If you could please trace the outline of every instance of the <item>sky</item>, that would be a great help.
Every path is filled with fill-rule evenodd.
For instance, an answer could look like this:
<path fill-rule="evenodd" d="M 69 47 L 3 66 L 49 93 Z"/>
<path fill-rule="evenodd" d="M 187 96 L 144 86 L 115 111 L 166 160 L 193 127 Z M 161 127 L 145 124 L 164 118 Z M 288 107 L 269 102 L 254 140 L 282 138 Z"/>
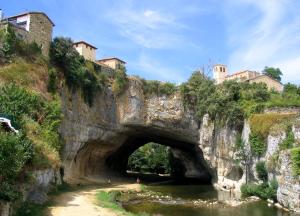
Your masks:
<path fill-rule="evenodd" d="M 28 11 L 41 11 L 46 13 L 55 24 L 53 37 L 59 36 L 70 37 L 75 41 L 83 40 L 97 47 L 97 59 L 114 56 L 127 62 L 126 67 L 129 75 L 137 75 L 144 78 L 179 83 L 186 81 L 194 70 L 203 69 L 208 72 L 208 68 L 217 63 L 226 64 L 230 74 L 239 71 L 248 69 L 258 71 L 262 71 L 265 66 L 274 67 L 279 67 L 283 73 L 282 81 L 300 84 L 300 0 L 179 0 L 45 0 L 0 0 L 0 6 L 6 17 Z"/>

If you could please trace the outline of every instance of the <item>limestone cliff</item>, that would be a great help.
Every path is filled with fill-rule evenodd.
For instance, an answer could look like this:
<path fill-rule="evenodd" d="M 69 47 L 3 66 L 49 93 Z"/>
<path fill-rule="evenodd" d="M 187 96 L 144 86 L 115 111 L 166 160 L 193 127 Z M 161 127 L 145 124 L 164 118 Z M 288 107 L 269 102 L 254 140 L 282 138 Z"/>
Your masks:
<path fill-rule="evenodd" d="M 174 157 L 178 162 L 175 167 L 176 175 L 197 178 L 201 181 L 212 180 L 217 187 L 225 189 L 234 189 L 238 192 L 241 185 L 248 180 L 257 180 L 254 167 L 257 160 L 266 160 L 274 152 L 285 135 L 281 133 L 280 137 L 269 135 L 267 153 L 261 159 L 251 156 L 249 141 L 250 128 L 247 120 L 242 131 L 242 137 L 245 143 L 243 153 L 246 157 L 242 162 L 240 149 L 236 149 L 235 145 L 237 136 L 241 131 L 237 131 L 234 127 L 225 126 L 218 126 L 205 115 L 201 121 L 197 120 L 195 113 L 185 107 L 179 94 L 168 96 L 162 96 L 154 95 L 146 97 L 143 92 L 142 83 L 138 78 L 130 78 L 127 88 L 121 95 L 115 96 L 109 87 L 96 94 L 92 107 L 85 104 L 79 92 L 71 92 L 65 87 L 62 91 L 62 107 L 64 116 L 61 126 L 61 134 L 65 142 L 63 160 L 66 180 L 73 178 L 101 176 L 111 176 L 126 171 L 128 157 L 139 147 L 149 142 L 156 142 L 171 147 Z M 279 181 L 278 199 L 280 203 L 287 206 L 286 200 L 293 200 L 289 207 L 295 209 L 299 208 L 299 180 L 291 177 L 289 158 L 288 154 L 283 154 L 279 156 L 281 162 L 276 172 L 270 172 L 269 175 L 275 176 Z"/>

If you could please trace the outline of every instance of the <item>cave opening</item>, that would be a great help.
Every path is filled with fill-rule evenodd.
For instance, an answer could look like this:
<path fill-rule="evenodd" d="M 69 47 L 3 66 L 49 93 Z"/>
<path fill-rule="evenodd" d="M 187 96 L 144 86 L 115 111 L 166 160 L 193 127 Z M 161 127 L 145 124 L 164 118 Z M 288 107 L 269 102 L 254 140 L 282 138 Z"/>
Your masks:
<path fill-rule="evenodd" d="M 212 176 L 205 163 L 201 149 L 194 143 L 184 141 L 170 137 L 162 136 L 158 134 L 144 133 L 142 134 L 137 134 L 129 136 L 126 140 L 119 148 L 108 156 L 106 160 L 106 164 L 109 169 L 119 173 L 124 176 L 149 181 L 172 180 L 184 183 L 211 184 Z M 150 154 L 151 152 L 147 155 L 145 152 L 137 157 L 137 154 L 141 154 L 141 149 L 145 151 L 154 151 L 151 153 L 156 153 L 160 151 L 160 155 Z M 146 168 L 141 166 L 146 164 Z M 141 161 L 141 165 L 137 163 Z"/>

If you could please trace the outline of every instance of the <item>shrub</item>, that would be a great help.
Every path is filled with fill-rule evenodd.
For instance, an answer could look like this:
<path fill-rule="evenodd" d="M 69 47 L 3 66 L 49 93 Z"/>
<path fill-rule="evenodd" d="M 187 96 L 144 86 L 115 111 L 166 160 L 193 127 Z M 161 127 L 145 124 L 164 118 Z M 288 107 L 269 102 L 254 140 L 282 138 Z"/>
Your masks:
<path fill-rule="evenodd" d="M 20 124 L 22 120 L 22 116 L 27 115 L 36 120 L 38 119 L 39 111 L 42 105 L 41 99 L 40 99 L 38 95 L 31 93 L 30 93 L 26 90 L 22 88 L 20 88 L 14 84 L 10 84 L 0 88 L 0 113 L 6 114 L 9 115 L 14 116 L 18 122 Z"/>
<path fill-rule="evenodd" d="M 155 95 L 159 96 L 166 95 L 168 96 L 173 94 L 178 90 L 177 86 L 173 83 L 167 82 L 162 82 L 155 80 L 147 80 L 141 79 L 143 83 L 143 91 L 146 96 Z"/>
<path fill-rule="evenodd" d="M 0 132 L 0 171 L 1 169 L 0 178 L 0 199 L 11 201 L 16 199 L 19 197 L 20 193 L 15 185 L 17 179 L 26 163 L 32 158 L 34 153 L 33 146 L 29 140 L 25 138 L 22 134 L 18 135 L 11 133 L 6 133 Z"/>
<path fill-rule="evenodd" d="M 128 82 L 126 72 L 126 68 L 124 66 L 120 66 L 120 68 L 119 68 L 115 71 L 114 78 L 113 82 L 112 87 L 113 92 L 117 95 L 123 92 L 126 87 L 126 86 Z"/>
<path fill-rule="evenodd" d="M 254 153 L 252 154 L 258 157 L 262 156 L 265 153 L 266 149 L 266 145 L 264 139 L 259 135 L 251 132 L 249 139 L 250 144 L 251 148 L 251 152 Z"/>
<path fill-rule="evenodd" d="M 50 58 L 52 63 L 58 67 L 62 68 L 65 80 L 67 85 L 70 89 L 74 91 L 78 89 L 81 89 L 83 96 L 85 102 L 91 106 L 93 102 L 94 97 L 96 90 L 100 90 L 102 86 L 97 75 L 96 76 L 95 67 L 92 62 L 87 62 L 75 49 L 73 46 L 73 41 L 69 38 L 58 37 L 53 40 L 50 49 Z M 121 79 L 119 76 L 119 71 L 116 76 L 118 77 L 117 83 L 120 85 Z"/>
<path fill-rule="evenodd" d="M 257 196 L 263 199 L 271 199 L 275 201 L 277 200 L 277 191 L 278 185 L 276 181 L 277 180 L 273 180 L 268 183 L 263 183 L 258 185 L 256 184 L 243 184 L 241 187 L 241 191 L 243 196 Z"/>
<path fill-rule="evenodd" d="M 296 176 L 300 175 L 300 147 L 295 148 L 291 149 L 291 157 L 292 165 L 293 175 Z"/>
<path fill-rule="evenodd" d="M 286 133 L 286 137 L 282 142 L 279 147 L 280 147 L 280 150 L 283 150 L 292 148 L 294 143 L 295 143 L 295 139 L 294 134 L 292 131 L 292 130 L 291 126 L 289 126 Z"/>
<path fill-rule="evenodd" d="M 49 68 L 48 75 L 48 81 L 47 88 L 48 92 L 52 93 L 53 95 L 56 92 L 57 88 L 57 71 L 55 69 L 51 68 L 50 70 Z"/>
<path fill-rule="evenodd" d="M 1 30 L 0 35 L 0 45 L 1 43 L 0 50 L 0 59 L 4 59 L 4 61 L 8 61 L 12 59 L 15 56 L 20 56 L 27 59 L 28 60 L 32 61 L 36 60 L 40 55 L 41 57 L 41 47 L 39 46 L 34 42 L 32 43 L 28 43 L 16 37 L 14 30 L 8 25 L 7 31 L 3 30 Z"/>
<path fill-rule="evenodd" d="M 256 172 L 259 179 L 265 182 L 268 180 L 268 173 L 266 168 L 265 163 L 264 161 L 260 161 L 256 163 Z"/>

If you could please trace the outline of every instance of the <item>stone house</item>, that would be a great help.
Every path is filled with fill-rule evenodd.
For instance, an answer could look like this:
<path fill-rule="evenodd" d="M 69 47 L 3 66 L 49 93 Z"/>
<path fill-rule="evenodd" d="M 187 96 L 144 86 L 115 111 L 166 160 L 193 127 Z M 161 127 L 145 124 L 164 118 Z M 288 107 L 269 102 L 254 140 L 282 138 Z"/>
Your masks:
<path fill-rule="evenodd" d="M 15 32 L 17 37 L 28 42 L 36 42 L 41 48 L 44 55 L 48 57 L 50 46 L 52 39 L 52 34 L 54 25 L 55 26 L 53 22 L 45 13 L 41 12 L 27 12 L 21 14 L 3 18 L 1 21 L 0 29 L 7 29 L 9 25 Z"/>
<path fill-rule="evenodd" d="M 107 58 L 101 59 L 96 61 L 96 63 L 101 64 L 103 64 L 115 70 L 115 69 L 119 69 L 121 65 L 122 66 L 125 66 L 126 62 L 118 58 L 114 57 L 109 57 L 111 58 Z"/>
<path fill-rule="evenodd" d="M 95 62 L 96 58 L 96 52 L 97 48 L 94 46 L 84 41 L 78 41 L 73 44 L 73 46 L 78 52 L 81 55 L 87 60 L 89 60 Z"/>
<path fill-rule="evenodd" d="M 101 60 L 96 60 L 96 52 L 97 48 L 89 43 L 88 43 L 85 41 L 79 41 L 74 43 L 73 42 L 73 47 L 77 50 L 80 55 L 81 55 L 87 60 L 94 62 L 104 69 L 107 68 L 105 69 L 111 70 L 111 69 L 115 70 L 119 68 L 121 67 L 119 66 L 125 66 L 126 62 L 116 57 L 112 57 L 100 59 Z"/>
<path fill-rule="evenodd" d="M 274 79 L 268 76 L 255 71 L 253 71 L 247 70 L 234 73 L 230 75 L 228 75 L 228 73 L 226 65 L 219 64 L 215 64 L 213 68 L 213 76 L 216 84 L 220 84 L 226 80 L 235 80 L 239 82 L 260 83 L 265 83 L 267 86 L 269 90 L 274 90 L 278 92 L 282 92 L 283 90 L 283 84 L 277 80 Z"/>

